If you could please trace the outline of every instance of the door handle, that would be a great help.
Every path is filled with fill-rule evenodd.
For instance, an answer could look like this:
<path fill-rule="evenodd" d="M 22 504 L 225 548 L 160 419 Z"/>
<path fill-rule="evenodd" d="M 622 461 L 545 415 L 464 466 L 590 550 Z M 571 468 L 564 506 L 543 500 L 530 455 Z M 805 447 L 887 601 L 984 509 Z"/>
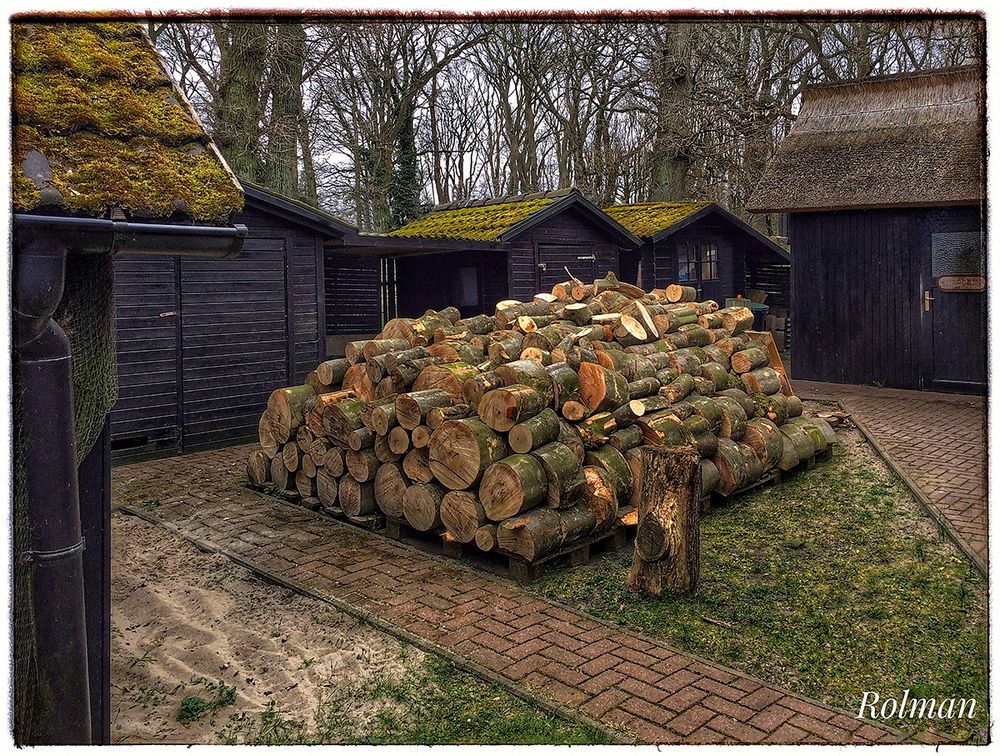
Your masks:
<path fill-rule="evenodd" d="M 923 308 L 924 312 L 930 312 L 931 308 L 930 304 L 935 298 L 931 294 L 929 290 L 925 290 L 923 294 Z"/>

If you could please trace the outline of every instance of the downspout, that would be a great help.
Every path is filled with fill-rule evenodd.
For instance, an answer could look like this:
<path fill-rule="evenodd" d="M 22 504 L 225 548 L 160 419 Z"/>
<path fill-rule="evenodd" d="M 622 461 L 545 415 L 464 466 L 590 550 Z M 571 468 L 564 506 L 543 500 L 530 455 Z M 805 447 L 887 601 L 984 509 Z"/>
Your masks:
<path fill-rule="evenodd" d="M 83 556 L 75 442 L 70 345 L 65 333 L 52 317 L 62 298 L 67 254 L 128 253 L 230 257 L 240 254 L 246 227 L 197 227 L 41 216 L 15 215 L 14 294 L 13 315 L 17 403 L 19 407 L 20 455 L 29 534 L 21 552 L 13 556 L 31 570 L 37 681 L 32 720 L 36 724 L 32 744 L 87 744 L 92 742 Z"/>

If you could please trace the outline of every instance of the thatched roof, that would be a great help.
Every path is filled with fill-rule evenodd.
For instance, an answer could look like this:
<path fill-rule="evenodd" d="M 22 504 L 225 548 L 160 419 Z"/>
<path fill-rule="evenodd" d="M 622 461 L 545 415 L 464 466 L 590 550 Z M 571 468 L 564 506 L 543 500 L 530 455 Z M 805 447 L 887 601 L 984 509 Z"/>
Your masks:
<path fill-rule="evenodd" d="M 809 211 L 851 208 L 908 207 L 980 203 L 984 196 L 985 147 L 983 123 L 984 92 L 979 67 L 965 67 L 883 77 L 812 87 L 804 90 L 801 112 L 747 205 L 751 212 Z"/>
<path fill-rule="evenodd" d="M 571 188 L 544 192 L 479 200 L 460 201 L 436 206 L 426 215 L 386 234 L 387 237 L 465 240 L 481 242 L 507 242 L 547 219 L 571 208 L 576 208 L 628 246 L 638 246 L 641 242 L 617 222 L 604 213 L 577 189 Z"/>
<path fill-rule="evenodd" d="M 216 150 L 187 100 L 170 80 L 155 49 L 139 23 L 13 24 L 13 154 L 12 189 L 14 207 L 18 212 L 54 208 L 77 214 L 104 217 L 114 210 L 141 217 L 168 217 L 178 213 L 198 221 L 226 221 L 243 206 L 243 193 L 235 177 Z"/>

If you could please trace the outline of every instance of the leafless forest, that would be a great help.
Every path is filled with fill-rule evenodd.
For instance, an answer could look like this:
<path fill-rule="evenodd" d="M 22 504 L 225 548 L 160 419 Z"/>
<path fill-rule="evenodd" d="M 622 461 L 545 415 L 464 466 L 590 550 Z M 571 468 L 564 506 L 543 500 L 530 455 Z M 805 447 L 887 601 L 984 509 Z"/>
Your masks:
<path fill-rule="evenodd" d="M 979 19 L 872 19 L 852 22 L 812 21 L 573 22 L 435 23 L 421 21 L 310 23 L 151 23 L 148 29 L 236 172 L 243 178 L 295 195 L 349 218 L 366 230 L 388 230 L 418 215 L 425 204 L 576 186 L 599 203 L 708 198 L 740 213 L 770 155 L 794 121 L 801 90 L 810 84 L 970 63 L 980 59 L 983 28 Z"/>

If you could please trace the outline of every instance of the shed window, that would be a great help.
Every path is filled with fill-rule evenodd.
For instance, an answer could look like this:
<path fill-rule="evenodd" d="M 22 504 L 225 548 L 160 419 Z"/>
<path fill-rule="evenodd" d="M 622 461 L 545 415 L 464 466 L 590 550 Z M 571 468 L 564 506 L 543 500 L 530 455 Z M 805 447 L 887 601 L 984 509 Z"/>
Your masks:
<path fill-rule="evenodd" d="M 477 267 L 463 267 L 457 271 L 457 290 L 454 298 L 458 307 L 469 307 L 476 306 L 479 302 L 479 279 Z"/>
<path fill-rule="evenodd" d="M 716 243 L 699 243 L 687 242 L 678 245 L 678 282 L 685 282 L 718 280 L 718 247 Z"/>

